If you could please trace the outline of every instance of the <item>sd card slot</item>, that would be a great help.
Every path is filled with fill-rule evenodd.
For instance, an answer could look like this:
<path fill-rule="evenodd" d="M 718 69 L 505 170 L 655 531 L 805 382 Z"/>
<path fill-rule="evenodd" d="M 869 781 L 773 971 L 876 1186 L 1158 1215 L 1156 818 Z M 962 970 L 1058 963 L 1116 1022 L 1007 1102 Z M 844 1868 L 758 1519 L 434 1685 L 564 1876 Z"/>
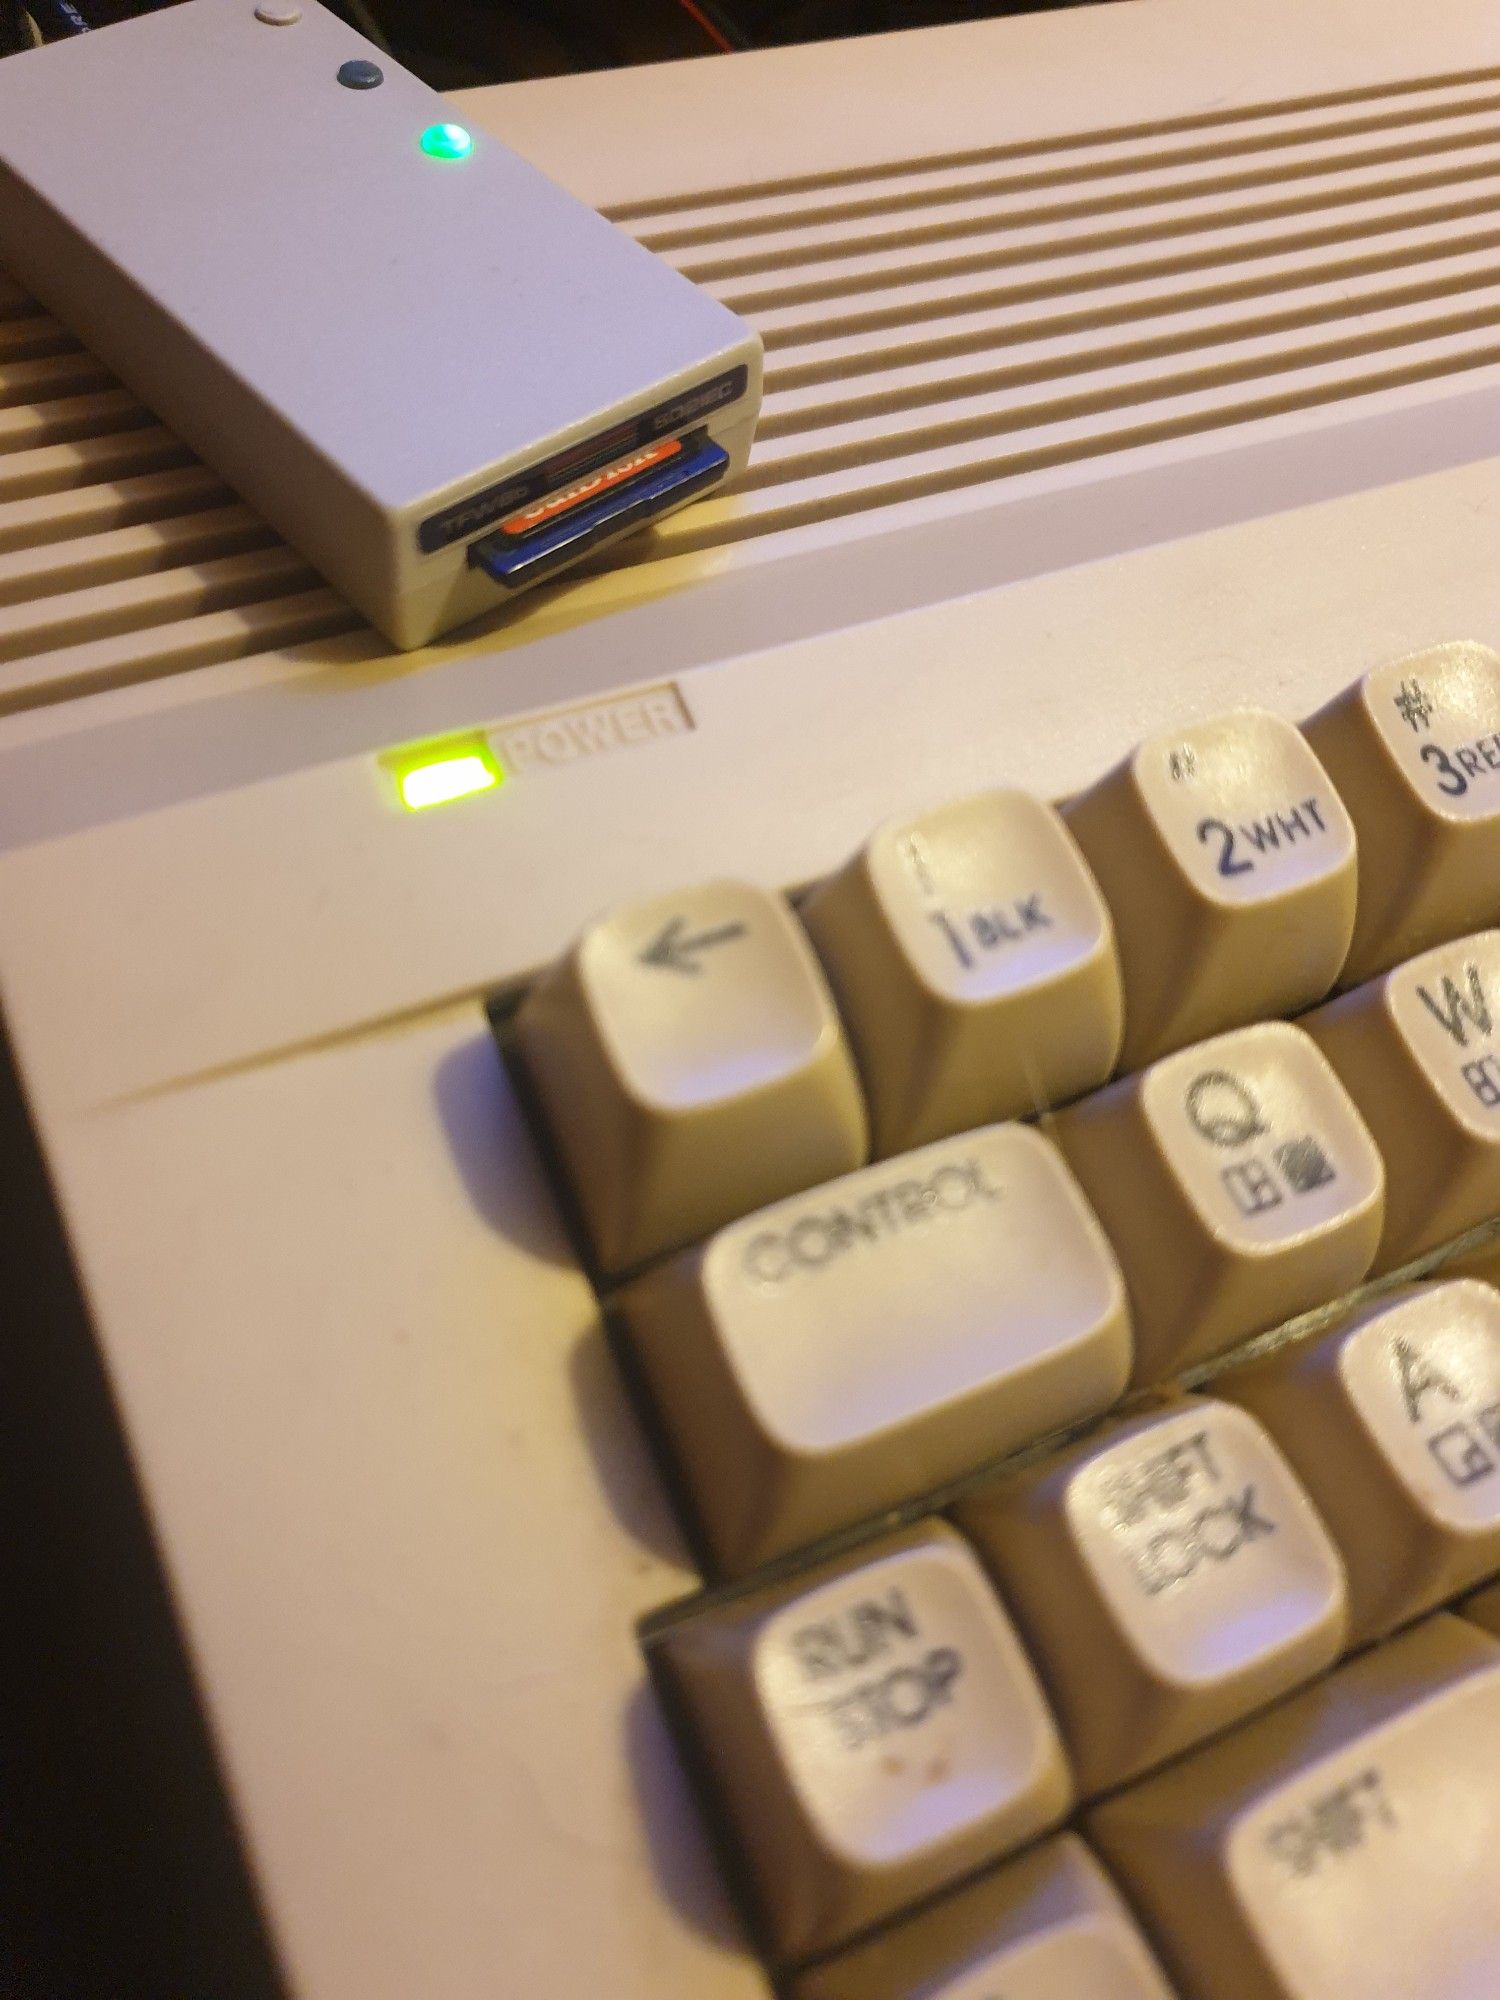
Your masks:
<path fill-rule="evenodd" d="M 722 478 L 730 462 L 724 449 L 703 434 L 675 449 L 670 457 L 622 480 L 597 498 L 581 495 L 550 519 L 542 508 L 537 522 L 516 521 L 470 545 L 467 559 L 507 588 L 531 583 L 572 561 L 608 536 L 640 525 L 709 489 Z"/>

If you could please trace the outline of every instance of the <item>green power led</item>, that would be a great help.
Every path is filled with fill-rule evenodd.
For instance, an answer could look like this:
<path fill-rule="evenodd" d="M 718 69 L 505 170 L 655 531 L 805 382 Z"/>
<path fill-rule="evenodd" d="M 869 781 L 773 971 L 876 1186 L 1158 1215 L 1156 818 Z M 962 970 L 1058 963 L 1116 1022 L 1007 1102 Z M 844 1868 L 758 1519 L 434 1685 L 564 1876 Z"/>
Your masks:
<path fill-rule="evenodd" d="M 422 134 L 419 142 L 422 151 L 430 157 L 448 160 L 461 159 L 469 155 L 473 148 L 473 138 L 469 131 L 455 123 L 440 123 L 428 127 Z"/>
<path fill-rule="evenodd" d="M 506 773 L 483 734 L 386 753 L 378 760 L 393 775 L 400 801 L 409 811 L 418 812 L 496 789 L 504 784 Z"/>

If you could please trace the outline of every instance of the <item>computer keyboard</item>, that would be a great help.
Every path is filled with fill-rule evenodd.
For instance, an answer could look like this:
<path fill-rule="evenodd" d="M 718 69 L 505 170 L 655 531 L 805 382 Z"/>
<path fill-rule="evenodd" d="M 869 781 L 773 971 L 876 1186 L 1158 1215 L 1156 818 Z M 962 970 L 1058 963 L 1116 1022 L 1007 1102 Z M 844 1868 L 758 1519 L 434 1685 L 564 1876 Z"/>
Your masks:
<path fill-rule="evenodd" d="M 1416 10 L 1369 0 L 1141 0 L 466 94 L 455 115 L 517 149 L 751 321 L 767 347 L 765 419 L 746 480 L 507 618 L 400 661 L 177 438 L 0 273 L 0 1000 L 41 1168 L 0 1218 L 7 1281 L 6 1604 L 23 1687 L 7 1699 L 0 1989 L 38 2000 L 1347 2000 L 1495 2000 L 1493 1657 L 1500 1640 L 1495 1197 L 1500 403 L 1500 23 L 1491 0 Z M 200 183 L 163 186 L 162 228 L 202 216 Z M 25 1117 L 0 1088 L 5 1161 Z"/>
<path fill-rule="evenodd" d="M 788 897 L 736 882 L 690 887 L 604 916 L 496 1020 L 689 1535 L 717 1586 L 648 1620 L 642 1643 L 765 1958 L 798 2000 L 972 2000 L 1186 1994 L 1194 2000 L 1463 2000 L 1499 1989 L 1500 1645 L 1449 1609 L 1500 1572 L 1500 1291 L 1472 1276 L 1395 1279 L 1500 1213 L 1500 928 L 1500 743 L 1500 654 L 1454 641 L 1372 669 L 1304 725 L 1250 708 L 1151 737 L 1084 792 L 1053 806 L 1015 788 L 981 794 L 885 824 L 844 868 Z"/>

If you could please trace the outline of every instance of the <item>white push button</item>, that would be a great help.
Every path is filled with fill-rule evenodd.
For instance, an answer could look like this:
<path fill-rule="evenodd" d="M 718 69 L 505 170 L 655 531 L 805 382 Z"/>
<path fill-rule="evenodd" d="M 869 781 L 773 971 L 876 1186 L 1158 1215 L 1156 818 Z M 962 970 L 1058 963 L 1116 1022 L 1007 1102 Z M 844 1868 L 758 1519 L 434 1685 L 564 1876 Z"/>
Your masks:
<path fill-rule="evenodd" d="M 1131 1362 L 1121 1274 L 1100 1228 L 1052 1143 L 1029 1127 L 1008 1125 L 960 1136 L 784 1202 L 719 1232 L 705 1248 L 652 1271 L 622 1293 L 620 1309 L 719 1566 L 731 1572 L 910 1497 L 1065 1423 L 1106 1408 L 1123 1390 Z"/>
<path fill-rule="evenodd" d="M 663 1642 L 667 1670 L 690 1714 L 742 1845 L 766 1923 L 781 1954 L 799 1955 L 827 1945 L 1052 1827 L 1067 1811 L 1072 1791 L 1054 1725 L 1023 1650 L 973 1555 L 950 1529 L 930 1524 L 883 1545 L 875 1554 L 710 1612 L 672 1631 Z"/>
<path fill-rule="evenodd" d="M 599 921 L 537 984 L 516 1017 L 516 1038 L 604 1269 L 620 1270 L 689 1240 L 778 1196 L 846 1171 L 866 1156 L 866 1122 L 854 1067 L 816 957 L 782 897 L 728 881 L 662 897 Z"/>
<path fill-rule="evenodd" d="M 1120 976 L 1109 913 L 1079 851 L 1054 809 L 1022 792 L 996 790 L 883 828 L 844 870 L 812 893 L 801 912 L 833 984 L 865 1082 L 877 1154 L 891 1153 L 956 1131 L 1040 1110 L 1091 1089 L 1110 1075 L 1119 1052 L 1122 1023 Z"/>
<path fill-rule="evenodd" d="M 1217 1379 L 1214 1389 L 1256 1414 L 1279 1444 L 1328 1524 L 1345 1562 L 1350 1584 L 1351 1643 L 1365 1644 L 1500 1571 L 1500 1293 L 1475 1280 L 1457 1280 L 1409 1288 L 1375 1301 L 1316 1341 L 1299 1341 Z"/>
<path fill-rule="evenodd" d="M 1436 943 L 1500 921 L 1500 656 L 1486 646 L 1459 641 L 1376 668 L 1308 722 L 1304 731 L 1338 787 L 1357 828 L 1360 853 L 1358 912 L 1343 983 L 1350 984 Z"/>
<path fill-rule="evenodd" d="M 1052 1128 L 1115 1247 L 1130 1292 L 1138 1381 L 1156 1381 L 1350 1289 L 1368 1270 L 1381 1231 L 1384 1169 L 1370 1134 L 1332 1069 L 1305 1032 L 1273 1021 L 1238 1030 L 1173 1055 L 1058 1114 Z"/>
<path fill-rule="evenodd" d="M 1160 1971 L 1120 1897 L 1080 1838 L 1066 1833 L 1044 1843 L 872 1941 L 835 1958 L 794 1985 L 793 2000 L 1173 2000 Z"/>
<path fill-rule="evenodd" d="M 1344 961 L 1355 916 L 1356 864 L 1354 828 L 1327 774 L 1295 727 L 1268 712 L 1245 711 L 1147 740 L 1120 766 L 1064 809 L 1064 815 L 1104 892 L 1115 923 L 1126 989 L 1124 1067 L 1135 1069 L 1159 1054 L 1239 1023 L 1297 1012 L 1328 993 Z"/>
<path fill-rule="evenodd" d="M 1375 1268 L 1386 1271 L 1500 1213 L 1500 931 L 1492 930 L 1427 952 L 1313 1012 L 1301 1024 L 1320 1046 L 1367 1121 L 1387 1164 L 1386 1216 Z"/>
<path fill-rule="evenodd" d="M 1296 1478 L 1263 1429 L 1242 1411 L 1208 1400 L 1186 1398 L 1113 1426 L 1040 1465 L 983 1489 L 957 1509 L 958 1526 L 973 1540 L 1027 1641 L 1061 1721 L 1080 1788 L 1087 1796 L 1134 1776 L 1283 1694 L 1337 1659 L 1346 1635 L 1345 1581 L 1338 1554 Z"/>
<path fill-rule="evenodd" d="M 1089 1816 L 1088 1833 L 1157 1941 L 1170 1975 L 1193 2000 L 1488 2000 L 1500 1991 L 1500 1901 L 1496 1894 L 1496 1857 L 1500 1850 L 1500 1645 L 1474 1627 L 1441 1615 L 1372 1650 L 1253 1721 L 1108 1801 Z"/>

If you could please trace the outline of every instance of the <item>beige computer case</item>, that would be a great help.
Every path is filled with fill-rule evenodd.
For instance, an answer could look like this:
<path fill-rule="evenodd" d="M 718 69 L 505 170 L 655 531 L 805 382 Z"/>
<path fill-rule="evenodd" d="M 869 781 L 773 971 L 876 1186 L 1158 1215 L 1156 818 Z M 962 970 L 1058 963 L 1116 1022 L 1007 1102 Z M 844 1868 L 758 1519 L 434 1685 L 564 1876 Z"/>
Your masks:
<path fill-rule="evenodd" d="M 1500 635 L 1500 16 L 1490 0 L 1419 9 L 1369 0 L 1140 0 L 1046 16 L 476 93 L 465 108 L 750 318 L 767 342 L 766 416 L 741 490 L 676 517 L 618 567 L 519 605 L 513 620 L 401 661 L 23 296 L 0 297 L 0 988 L 270 1937 L 300 2000 L 751 2000 L 767 1986 L 745 1949 L 642 1669 L 635 1622 L 697 1585 L 484 1022 L 480 998 L 545 962 L 592 912 L 715 871 L 792 885 L 831 869 L 889 812 L 1000 779 L 1066 794 L 1149 729 L 1252 699 L 1299 718 L 1372 663 L 1445 637 Z M 451 810 L 403 815 L 382 752 L 481 725 L 508 749 L 509 783 Z"/>

